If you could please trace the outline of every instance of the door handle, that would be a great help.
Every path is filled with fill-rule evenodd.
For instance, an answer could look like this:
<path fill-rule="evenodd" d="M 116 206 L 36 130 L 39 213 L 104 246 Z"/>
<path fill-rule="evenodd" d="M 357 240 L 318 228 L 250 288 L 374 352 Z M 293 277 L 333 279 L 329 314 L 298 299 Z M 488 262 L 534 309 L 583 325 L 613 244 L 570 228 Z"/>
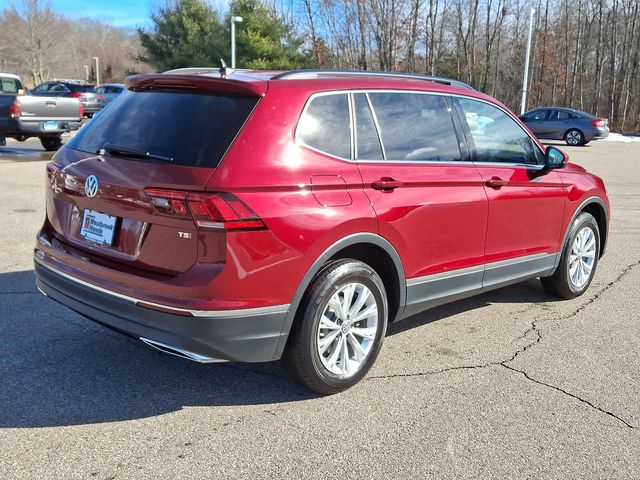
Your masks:
<path fill-rule="evenodd" d="M 374 189 L 384 191 L 391 191 L 401 186 L 402 182 L 396 180 L 390 177 L 383 177 L 378 180 L 373 182 L 370 186 Z"/>
<path fill-rule="evenodd" d="M 498 177 L 492 177 L 492 178 L 488 180 L 485 182 L 486 186 L 490 187 L 491 188 L 498 189 L 504 186 L 508 185 L 509 182 Z"/>

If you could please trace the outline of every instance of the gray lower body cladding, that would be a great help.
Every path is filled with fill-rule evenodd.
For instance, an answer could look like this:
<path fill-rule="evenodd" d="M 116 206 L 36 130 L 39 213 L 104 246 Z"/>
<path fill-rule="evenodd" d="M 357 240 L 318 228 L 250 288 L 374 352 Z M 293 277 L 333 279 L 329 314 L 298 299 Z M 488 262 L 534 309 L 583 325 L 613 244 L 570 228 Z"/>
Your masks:
<path fill-rule="evenodd" d="M 230 317 L 220 316 L 220 311 L 210 318 L 205 316 L 192 317 L 158 311 L 143 307 L 125 299 L 94 289 L 72 280 L 36 262 L 35 269 L 37 287 L 47 296 L 91 320 L 132 337 L 167 347 L 167 353 L 172 347 L 175 352 L 188 352 L 183 357 L 198 361 L 201 356 L 206 361 L 233 361 L 258 362 L 275 360 L 276 347 L 283 335 L 282 330 L 286 311 L 240 316 L 237 309 Z"/>

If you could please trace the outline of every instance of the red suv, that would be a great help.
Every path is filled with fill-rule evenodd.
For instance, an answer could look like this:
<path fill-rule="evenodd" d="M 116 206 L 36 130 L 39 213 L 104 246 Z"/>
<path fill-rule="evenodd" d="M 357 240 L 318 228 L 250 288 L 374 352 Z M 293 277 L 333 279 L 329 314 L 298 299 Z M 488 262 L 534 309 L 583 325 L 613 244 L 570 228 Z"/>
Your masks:
<path fill-rule="evenodd" d="M 58 152 L 47 168 L 46 220 L 37 238 L 35 265 L 38 286 L 44 294 L 95 321 L 136 338 L 162 351 L 200 362 L 284 360 L 294 378 L 320 393 L 333 393 L 352 386 L 366 374 L 380 351 L 388 321 L 396 321 L 437 305 L 538 276 L 547 290 L 566 299 L 579 296 L 588 288 L 607 241 L 609 205 L 602 180 L 571 163 L 555 147 L 544 148 L 506 107 L 464 84 L 441 78 L 391 74 L 335 71 L 270 72 L 188 69 L 127 78 L 128 91 L 117 98 Z"/>

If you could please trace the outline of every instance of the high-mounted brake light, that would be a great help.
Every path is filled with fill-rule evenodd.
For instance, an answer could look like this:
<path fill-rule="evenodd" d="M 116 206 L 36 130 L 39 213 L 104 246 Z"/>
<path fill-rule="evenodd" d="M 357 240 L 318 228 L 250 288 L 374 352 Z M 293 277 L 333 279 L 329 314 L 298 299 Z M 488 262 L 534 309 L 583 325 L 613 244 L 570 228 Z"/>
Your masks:
<path fill-rule="evenodd" d="M 21 107 L 18 99 L 16 97 L 13 102 L 9 107 L 9 113 L 11 119 L 19 118 L 21 114 Z"/>
<path fill-rule="evenodd" d="M 266 225 L 249 207 L 231 193 L 225 193 L 205 194 L 157 189 L 144 189 L 155 209 L 161 214 L 180 217 L 191 217 L 200 230 L 246 230 L 265 229 Z"/>
<path fill-rule="evenodd" d="M 591 124 L 596 127 L 603 128 L 607 122 L 607 120 L 602 118 L 599 118 L 592 121 Z"/>

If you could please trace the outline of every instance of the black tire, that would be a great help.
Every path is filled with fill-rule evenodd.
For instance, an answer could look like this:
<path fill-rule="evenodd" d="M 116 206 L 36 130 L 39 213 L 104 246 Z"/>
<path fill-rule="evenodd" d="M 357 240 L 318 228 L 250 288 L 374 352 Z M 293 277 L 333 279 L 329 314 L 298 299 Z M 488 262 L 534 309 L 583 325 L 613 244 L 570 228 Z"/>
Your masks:
<path fill-rule="evenodd" d="M 570 228 L 568 239 L 563 248 L 562 255 L 558 266 L 553 275 L 541 278 L 542 285 L 548 292 L 563 299 L 573 299 L 583 294 L 588 288 L 596 271 L 597 266 L 600 253 L 600 235 L 599 228 L 596 221 L 592 215 L 585 211 L 577 216 Z M 570 272 L 571 262 L 571 252 L 578 235 L 585 228 L 589 228 L 593 233 L 595 240 L 595 254 L 591 270 L 585 283 L 577 286 L 572 280 Z"/>
<path fill-rule="evenodd" d="M 47 151 L 56 151 L 62 146 L 62 141 L 60 136 L 48 136 L 46 137 L 40 137 L 40 141 L 43 147 Z"/>
<path fill-rule="evenodd" d="M 307 291 L 299 308 L 296 317 L 283 358 L 284 365 L 294 379 L 309 389 L 321 394 L 334 394 L 350 388 L 364 377 L 375 361 L 381 348 L 386 331 L 388 313 L 387 298 L 383 282 L 375 271 L 365 263 L 352 259 L 344 259 L 329 263 L 317 274 Z M 319 324 L 331 298 L 348 284 L 357 284 L 368 288 L 375 301 L 378 315 L 375 336 L 366 355 L 356 371 L 348 376 L 333 373 L 324 365 L 318 348 Z M 348 359 L 356 355 L 352 345 L 347 342 Z M 359 322 L 353 322 L 354 329 L 363 324 Z M 357 302 L 357 297 L 353 296 L 353 303 Z M 343 330 L 339 330 L 338 336 L 342 335 Z"/>
<path fill-rule="evenodd" d="M 585 137 L 582 131 L 578 129 L 570 129 L 565 133 L 564 138 L 565 142 L 570 146 L 578 146 L 585 145 Z"/>

